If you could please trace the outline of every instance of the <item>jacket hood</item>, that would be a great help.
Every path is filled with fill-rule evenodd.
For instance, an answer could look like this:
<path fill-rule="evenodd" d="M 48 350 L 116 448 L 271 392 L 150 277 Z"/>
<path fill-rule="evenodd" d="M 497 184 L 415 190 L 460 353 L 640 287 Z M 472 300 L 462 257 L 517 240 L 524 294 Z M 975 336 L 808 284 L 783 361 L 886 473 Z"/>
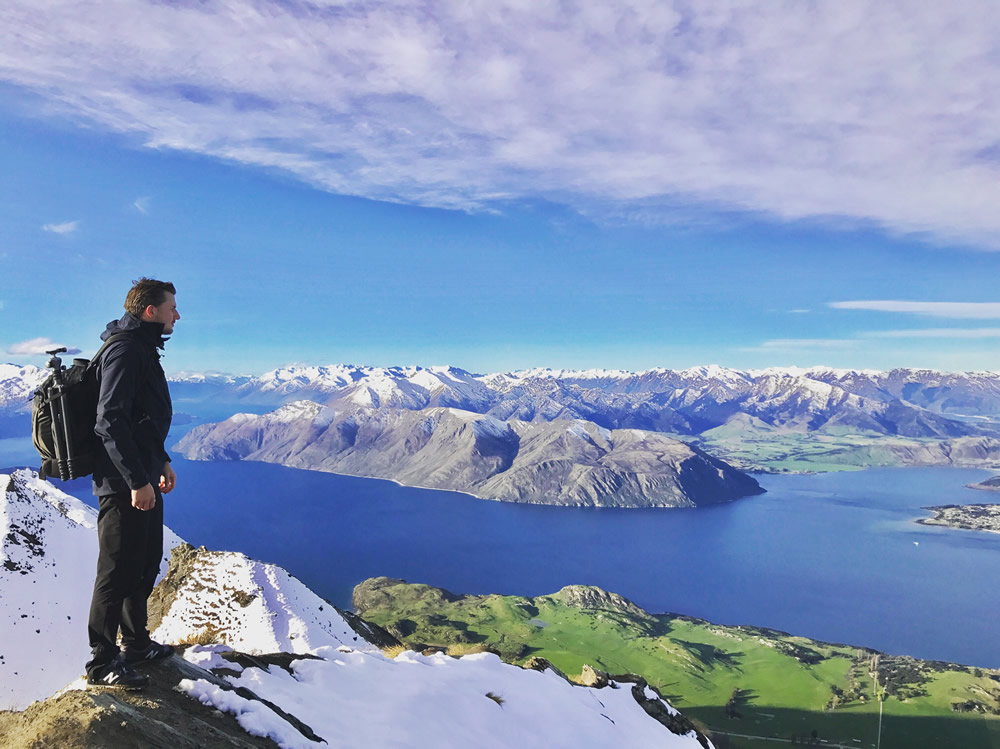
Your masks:
<path fill-rule="evenodd" d="M 108 323 L 105 330 L 100 336 L 103 342 L 116 333 L 131 333 L 157 347 L 163 349 L 165 341 L 169 339 L 163 337 L 164 323 L 144 321 L 127 312 L 118 320 L 114 320 Z"/>

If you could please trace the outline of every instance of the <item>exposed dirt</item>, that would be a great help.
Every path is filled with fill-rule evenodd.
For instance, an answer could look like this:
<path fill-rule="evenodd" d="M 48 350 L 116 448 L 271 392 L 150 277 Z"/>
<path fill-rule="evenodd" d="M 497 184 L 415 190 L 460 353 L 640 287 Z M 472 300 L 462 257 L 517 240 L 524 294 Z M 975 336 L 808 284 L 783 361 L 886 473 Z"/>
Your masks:
<path fill-rule="evenodd" d="M 232 689 L 231 685 L 176 656 L 166 661 L 141 667 L 152 677 L 150 685 L 138 692 L 76 690 L 33 704 L 22 712 L 0 712 L 0 745 L 6 749 L 92 749 L 96 747 L 159 749 L 206 749 L 276 747 L 274 741 L 249 735 L 237 722 L 235 717 L 199 703 L 175 688 L 182 678 L 194 679 L 203 678 Z M 319 741 L 310 729 L 290 716 L 291 720 L 308 739 Z M 250 700 L 257 697 L 247 690 L 242 689 L 237 692 Z"/>

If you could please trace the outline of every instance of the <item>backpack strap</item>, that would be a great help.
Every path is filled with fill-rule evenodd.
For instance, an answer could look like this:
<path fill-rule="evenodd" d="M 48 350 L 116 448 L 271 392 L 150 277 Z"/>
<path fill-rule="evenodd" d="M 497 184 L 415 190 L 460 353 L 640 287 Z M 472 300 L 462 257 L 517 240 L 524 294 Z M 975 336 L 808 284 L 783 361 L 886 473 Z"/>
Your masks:
<path fill-rule="evenodd" d="M 87 370 L 95 368 L 100 358 L 108 347 L 115 342 L 126 338 L 130 336 L 130 334 L 125 332 L 115 333 L 105 340 L 102 345 L 90 360 L 87 366 Z"/>

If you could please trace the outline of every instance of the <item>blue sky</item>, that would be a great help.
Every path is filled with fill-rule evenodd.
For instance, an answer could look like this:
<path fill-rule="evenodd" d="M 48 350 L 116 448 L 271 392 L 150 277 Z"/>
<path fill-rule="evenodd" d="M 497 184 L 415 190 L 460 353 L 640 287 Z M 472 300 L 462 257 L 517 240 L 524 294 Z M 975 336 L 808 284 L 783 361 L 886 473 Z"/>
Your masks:
<path fill-rule="evenodd" d="M 449 364 L 480 372 L 530 367 L 677 368 L 712 363 L 744 368 L 817 365 L 884 369 L 897 366 L 1000 370 L 1000 99 L 1000 6 L 995 3 L 795 2 L 717 3 L 693 9 L 680 2 L 474 2 L 458 4 L 326 1 L 163 3 L 8 0 L 0 11 L 0 361 L 42 364 L 40 338 L 93 352 L 106 322 L 117 316 L 131 280 L 145 274 L 175 282 L 182 316 L 164 362 L 169 371 L 261 372 L 287 363 Z"/>

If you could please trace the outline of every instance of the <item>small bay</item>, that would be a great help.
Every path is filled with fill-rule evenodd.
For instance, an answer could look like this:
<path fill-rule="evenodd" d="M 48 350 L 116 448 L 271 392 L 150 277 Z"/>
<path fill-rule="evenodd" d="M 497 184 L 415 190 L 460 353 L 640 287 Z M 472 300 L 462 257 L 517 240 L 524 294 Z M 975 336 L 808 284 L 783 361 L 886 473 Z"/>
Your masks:
<path fill-rule="evenodd" d="M 1000 613 L 1000 535 L 915 524 L 927 505 L 991 502 L 993 498 L 963 486 L 990 476 L 988 471 L 950 468 L 898 468 L 809 475 L 758 476 L 768 494 L 696 509 L 646 510 L 563 508 L 490 502 L 457 493 L 404 487 L 388 481 L 342 476 L 253 462 L 196 462 L 175 458 L 179 488 L 165 500 L 167 524 L 193 544 L 239 552 L 282 565 L 335 605 L 348 608 L 354 584 L 378 574 L 444 587 L 457 593 L 541 595 L 571 584 L 592 584 L 620 593 L 650 611 L 682 613 L 721 623 L 766 626 L 822 640 L 872 647 L 892 653 L 992 667 L 1000 667 L 1000 639 L 995 636 L 995 619 Z M 64 488 L 93 505 L 86 482 L 72 482 Z"/>

